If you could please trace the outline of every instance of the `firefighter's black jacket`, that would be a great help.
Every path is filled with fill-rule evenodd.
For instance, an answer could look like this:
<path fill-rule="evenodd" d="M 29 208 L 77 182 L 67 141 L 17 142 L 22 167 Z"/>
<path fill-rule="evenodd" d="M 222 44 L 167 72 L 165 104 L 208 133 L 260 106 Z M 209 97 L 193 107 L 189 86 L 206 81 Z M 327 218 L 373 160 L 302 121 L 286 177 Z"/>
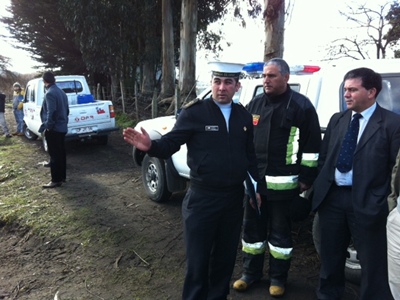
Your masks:
<path fill-rule="evenodd" d="M 247 109 L 253 116 L 255 147 L 258 163 L 259 175 L 261 179 L 265 176 L 287 176 L 298 175 L 298 181 L 311 185 L 316 177 L 317 173 L 317 162 L 321 141 L 321 132 L 318 117 L 315 108 L 307 97 L 290 89 L 289 84 L 286 91 L 282 94 L 274 97 L 270 97 L 264 93 L 255 97 L 248 105 Z"/>

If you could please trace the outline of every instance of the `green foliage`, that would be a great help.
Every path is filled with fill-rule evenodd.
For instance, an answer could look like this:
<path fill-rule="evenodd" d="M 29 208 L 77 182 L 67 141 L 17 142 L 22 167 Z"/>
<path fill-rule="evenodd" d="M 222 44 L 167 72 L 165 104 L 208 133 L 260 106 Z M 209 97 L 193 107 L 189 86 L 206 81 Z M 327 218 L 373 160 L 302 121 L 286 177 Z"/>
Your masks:
<path fill-rule="evenodd" d="M 57 9 L 58 5 L 57 1 L 45 0 L 38 1 L 22 0 L 12 0 L 9 10 L 13 16 L 0 19 L 8 28 L 13 37 L 24 45 L 19 47 L 32 53 L 32 58 L 43 64 L 44 67 L 52 69 L 59 68 L 66 73 L 71 73 L 84 74 L 85 70 L 80 51 L 75 42 L 75 35 L 70 31 L 68 31 L 60 19 Z"/>
<path fill-rule="evenodd" d="M 161 69 L 161 42 L 162 16 L 161 5 L 162 1 L 156 0 L 51 0 L 11 0 L 9 10 L 13 17 L 4 17 L 0 21 L 4 23 L 10 31 L 12 36 L 22 44 L 20 47 L 32 53 L 32 57 L 48 69 L 59 69 L 62 74 L 84 74 L 94 78 L 96 83 L 101 78 L 117 82 L 120 78 L 124 79 L 135 78 L 138 69 L 142 70 L 144 65 L 153 72 L 154 79 L 157 71 Z M 222 33 L 208 31 L 208 25 L 220 19 L 232 11 L 239 22 L 243 22 L 244 8 L 250 16 L 258 15 L 262 9 L 257 0 L 250 0 L 244 5 L 243 1 L 235 0 L 198 0 L 198 21 L 199 45 L 209 50 L 218 51 Z M 175 62 L 179 60 L 181 1 L 172 0 Z"/>
<path fill-rule="evenodd" d="M 121 128 L 133 127 L 137 124 L 137 120 L 133 119 L 130 115 L 122 113 L 117 113 L 116 116 L 116 122 L 118 127 Z"/>
<path fill-rule="evenodd" d="M 396 2 L 392 3 L 388 13 L 385 18 L 389 23 L 391 27 L 385 35 L 384 38 L 392 45 L 396 45 L 400 38 L 400 4 L 398 1 L 394 1 Z"/>

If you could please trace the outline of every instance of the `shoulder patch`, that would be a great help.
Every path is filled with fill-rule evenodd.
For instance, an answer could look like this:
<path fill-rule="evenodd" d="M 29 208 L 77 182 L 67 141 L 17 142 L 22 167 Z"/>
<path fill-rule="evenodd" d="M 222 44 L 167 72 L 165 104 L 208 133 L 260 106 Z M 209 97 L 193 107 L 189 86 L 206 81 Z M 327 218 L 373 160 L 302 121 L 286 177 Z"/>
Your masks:
<path fill-rule="evenodd" d="M 182 108 L 186 108 L 190 107 L 195 104 L 199 102 L 199 99 L 197 98 L 183 105 Z"/>

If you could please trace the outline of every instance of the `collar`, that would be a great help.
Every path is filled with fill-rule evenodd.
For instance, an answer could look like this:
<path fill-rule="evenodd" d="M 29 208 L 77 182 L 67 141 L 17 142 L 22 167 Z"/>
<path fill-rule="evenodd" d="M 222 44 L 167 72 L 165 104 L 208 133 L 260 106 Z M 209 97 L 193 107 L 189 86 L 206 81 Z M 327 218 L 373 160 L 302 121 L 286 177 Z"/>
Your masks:
<path fill-rule="evenodd" d="M 365 121 L 368 121 L 374 112 L 377 106 L 377 105 L 376 101 L 374 104 L 360 113 Z M 356 112 L 352 111 L 352 118 Z"/>

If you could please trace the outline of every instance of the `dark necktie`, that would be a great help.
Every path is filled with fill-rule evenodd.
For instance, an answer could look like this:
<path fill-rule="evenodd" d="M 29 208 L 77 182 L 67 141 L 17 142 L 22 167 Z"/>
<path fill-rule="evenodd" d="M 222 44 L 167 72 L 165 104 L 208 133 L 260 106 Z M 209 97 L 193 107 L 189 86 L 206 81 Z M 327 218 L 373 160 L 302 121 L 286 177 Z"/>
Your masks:
<path fill-rule="evenodd" d="M 361 114 L 357 113 L 354 115 L 347 132 L 343 141 L 337 162 L 336 168 L 342 173 L 346 173 L 352 169 L 353 157 L 355 149 L 357 144 L 357 140 L 359 129 L 359 120 L 362 116 Z"/>

